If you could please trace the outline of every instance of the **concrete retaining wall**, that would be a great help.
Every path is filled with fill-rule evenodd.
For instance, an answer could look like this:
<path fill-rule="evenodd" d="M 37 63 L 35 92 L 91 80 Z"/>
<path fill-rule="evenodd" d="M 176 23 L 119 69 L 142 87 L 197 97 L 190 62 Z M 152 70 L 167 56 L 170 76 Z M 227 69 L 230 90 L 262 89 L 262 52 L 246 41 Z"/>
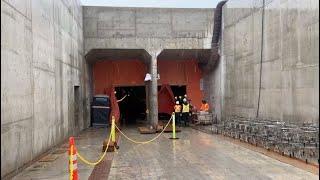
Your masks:
<path fill-rule="evenodd" d="M 78 0 L 28 0 L 20 1 L 2 0 L 1 5 L 1 117 L 1 177 L 16 170 L 53 146 L 75 133 L 89 125 L 89 111 L 87 66 L 83 57 L 82 8 Z M 74 86 L 80 86 L 79 109 L 79 118 L 74 119 Z"/>
<path fill-rule="evenodd" d="M 258 117 L 268 119 L 280 120 L 290 123 L 300 124 L 304 122 L 314 123 L 319 124 L 319 12 L 319 2 L 315 0 L 300 1 L 292 0 L 286 0 L 282 1 L 274 0 L 266 0 L 263 13 L 263 1 L 249 0 L 229 0 L 223 8 L 223 38 L 221 51 L 223 64 L 219 69 L 222 81 L 214 86 L 220 86 L 224 90 L 219 94 L 221 101 L 214 102 L 222 107 L 222 113 L 224 118 L 234 115 L 246 117 L 255 117 L 258 108 L 259 94 L 260 89 L 260 106 L 258 111 Z M 261 87 L 259 89 L 260 73 L 261 66 Z M 262 18 L 264 18 L 264 26 L 262 30 Z M 261 65 L 261 47 L 263 52 Z"/>

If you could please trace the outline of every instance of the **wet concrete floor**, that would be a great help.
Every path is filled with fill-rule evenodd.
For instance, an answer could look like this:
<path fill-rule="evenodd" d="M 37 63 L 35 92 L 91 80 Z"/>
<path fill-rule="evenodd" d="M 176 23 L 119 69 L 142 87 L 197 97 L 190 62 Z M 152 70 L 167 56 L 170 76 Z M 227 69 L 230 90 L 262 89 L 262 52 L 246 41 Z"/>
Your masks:
<path fill-rule="evenodd" d="M 176 135 L 181 139 L 175 140 L 168 139 L 171 137 L 171 133 L 166 133 L 161 136 L 154 142 L 147 144 L 134 144 L 123 137 L 120 138 L 120 148 L 113 158 L 109 175 L 109 179 L 192 179 L 291 179 L 318 179 L 319 176 L 266 156 L 257 152 L 247 149 L 239 145 L 230 142 L 216 135 L 211 135 L 189 128 L 182 128 L 182 132 Z M 66 153 L 58 155 L 56 160 L 52 162 L 48 162 L 46 167 L 34 170 L 35 163 L 13 178 L 17 179 L 68 179 L 68 157 Z M 103 139 L 107 136 L 106 129 L 90 129 L 80 134 L 80 138 L 76 139 L 77 147 L 81 154 L 91 160 L 97 160 L 101 152 L 101 147 Z M 133 139 L 141 141 L 153 138 L 156 134 L 144 135 L 138 133 L 137 128 L 123 128 L 124 133 Z M 78 160 L 80 179 L 88 179 L 94 167 L 87 166 Z M 113 153 L 108 153 L 106 158 L 111 158 Z"/>
<path fill-rule="evenodd" d="M 113 159 L 109 176 L 109 179 L 194 179 L 309 179 L 318 179 L 319 176 L 287 164 L 281 162 L 261 154 L 232 143 L 221 138 L 216 135 L 211 135 L 189 128 L 182 128 L 182 132 L 176 135 L 181 139 L 175 140 L 170 140 L 171 134 L 165 134 L 153 143 L 142 145 L 133 144 L 122 137 L 118 154 Z M 141 135 L 137 133 L 135 129 L 130 128 L 123 131 L 134 139 L 143 140 L 151 139 L 154 135 Z"/>
<path fill-rule="evenodd" d="M 65 180 L 69 179 L 68 164 L 69 157 L 67 151 L 70 143 L 66 142 L 60 146 L 54 148 L 48 155 L 50 157 L 57 157 L 54 161 L 45 162 L 41 162 L 44 158 L 33 164 L 29 167 L 24 170 L 12 179 L 16 180 L 43 180 L 47 179 L 54 180 Z M 107 137 L 109 129 L 99 128 L 90 128 L 90 129 L 83 131 L 80 135 L 75 137 L 75 141 L 76 147 L 79 153 L 90 161 L 95 161 L 99 159 L 102 154 L 102 144 L 103 140 Z M 88 179 L 94 167 L 93 166 L 89 166 L 81 162 L 78 157 L 77 161 L 79 162 L 77 164 L 79 172 L 80 179 Z M 61 150 L 62 152 L 58 154 L 53 153 L 57 150 Z M 110 158 L 112 153 L 108 153 L 106 158 Z"/>

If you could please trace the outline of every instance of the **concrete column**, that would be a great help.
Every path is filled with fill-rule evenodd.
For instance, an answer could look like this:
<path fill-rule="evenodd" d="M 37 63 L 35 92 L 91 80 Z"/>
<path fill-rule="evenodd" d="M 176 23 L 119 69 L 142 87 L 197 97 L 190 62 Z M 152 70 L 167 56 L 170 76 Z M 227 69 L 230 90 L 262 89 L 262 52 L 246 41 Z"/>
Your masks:
<path fill-rule="evenodd" d="M 145 84 L 146 100 L 146 111 L 147 109 L 146 115 L 146 119 L 149 123 L 150 119 L 150 115 L 149 117 L 150 112 L 149 114 L 150 110 L 150 97 L 149 99 L 150 95 L 149 97 L 150 84 L 151 83 L 147 82 Z"/>
<path fill-rule="evenodd" d="M 158 54 L 162 51 L 153 51 L 149 54 L 151 55 L 150 66 L 149 68 L 151 76 L 151 80 L 150 84 L 149 95 L 150 100 L 149 109 L 150 124 L 155 128 L 157 127 L 158 123 L 158 85 L 157 80 L 158 82 L 157 75 L 158 75 L 157 68 L 157 58 Z"/>

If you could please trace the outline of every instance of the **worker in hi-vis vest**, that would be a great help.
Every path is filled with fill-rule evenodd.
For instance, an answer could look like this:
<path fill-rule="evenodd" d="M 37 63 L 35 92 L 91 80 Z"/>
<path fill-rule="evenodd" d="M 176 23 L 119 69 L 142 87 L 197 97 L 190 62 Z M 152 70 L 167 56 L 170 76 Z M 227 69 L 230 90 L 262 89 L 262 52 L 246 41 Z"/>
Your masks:
<path fill-rule="evenodd" d="M 183 120 L 186 127 L 189 122 L 190 110 L 190 105 L 186 99 L 183 100 L 182 109 L 182 122 Z"/>
<path fill-rule="evenodd" d="M 202 105 L 201 103 L 200 111 L 208 112 L 209 110 L 209 104 L 204 100 L 202 100 Z"/>
<path fill-rule="evenodd" d="M 181 106 L 179 102 L 180 101 L 176 101 L 176 103 L 174 107 L 175 117 L 175 121 L 176 121 L 178 125 L 180 125 L 181 119 Z"/>

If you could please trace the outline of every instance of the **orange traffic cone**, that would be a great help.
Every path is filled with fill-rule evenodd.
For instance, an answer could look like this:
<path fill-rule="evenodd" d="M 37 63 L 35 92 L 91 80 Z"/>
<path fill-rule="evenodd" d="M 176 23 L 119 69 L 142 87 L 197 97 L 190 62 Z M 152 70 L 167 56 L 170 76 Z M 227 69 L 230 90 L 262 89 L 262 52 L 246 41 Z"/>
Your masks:
<path fill-rule="evenodd" d="M 78 174 L 77 161 L 77 151 L 75 146 L 74 139 L 75 138 L 71 137 L 69 139 L 69 168 L 70 178 L 68 179 L 73 180 L 78 180 L 79 178 Z"/>

